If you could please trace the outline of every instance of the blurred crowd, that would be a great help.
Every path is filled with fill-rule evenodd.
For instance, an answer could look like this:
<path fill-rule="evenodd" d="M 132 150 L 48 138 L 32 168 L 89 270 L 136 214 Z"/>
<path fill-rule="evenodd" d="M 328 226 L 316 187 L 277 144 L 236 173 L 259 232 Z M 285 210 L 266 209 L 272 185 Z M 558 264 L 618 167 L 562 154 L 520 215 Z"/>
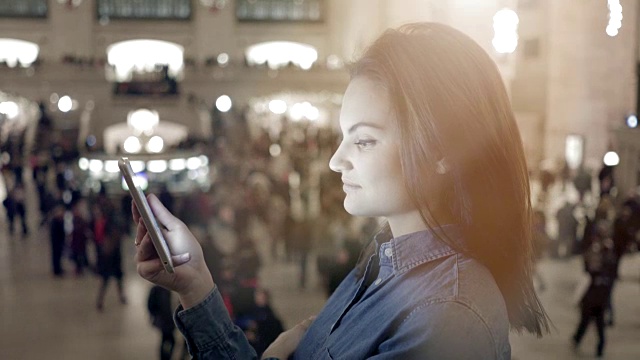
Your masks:
<path fill-rule="evenodd" d="M 201 243 L 206 262 L 236 324 L 245 331 L 259 353 L 282 331 L 283 325 L 270 304 L 270 293 L 259 281 L 260 269 L 265 262 L 289 263 L 298 269 L 297 278 L 292 280 L 301 290 L 309 286 L 310 271 L 315 271 L 328 296 L 355 264 L 362 244 L 377 228 L 376 219 L 356 219 L 348 215 L 342 207 L 343 192 L 340 176 L 329 171 L 327 164 L 339 138 L 333 129 L 319 127 L 308 121 L 286 122 L 277 135 L 263 128 L 258 134 L 250 134 L 245 117 L 232 114 L 223 114 L 213 110 L 214 136 L 206 142 L 194 144 L 210 159 L 211 187 L 197 187 L 191 192 L 172 193 L 170 184 L 150 183 L 148 191 L 156 194 L 165 206 L 189 227 Z M 127 192 L 109 193 L 104 183 L 96 194 L 91 187 L 83 186 L 75 158 L 56 157 L 45 151 L 34 151 L 30 158 L 24 156 L 19 141 L 17 146 L 3 148 L 12 158 L 1 170 L 8 194 L 3 202 L 11 241 L 26 240 L 31 232 L 48 231 L 51 245 L 51 272 L 56 277 L 95 274 L 101 283 L 96 299 L 96 310 L 105 311 L 105 294 L 111 279 L 115 279 L 117 293 L 120 303 L 127 304 L 122 284 L 124 273 L 122 254 L 123 242 L 132 239 L 134 227 L 131 218 L 131 198 Z M 175 308 L 176 299 L 162 300 L 167 295 L 156 289 L 149 293 L 149 311 L 155 326 L 163 332 L 161 354 L 169 357 L 175 344 L 173 322 L 157 319 L 165 313 L 162 304 Z M 27 206 L 27 198 L 37 204 L 37 208 Z M 38 223 L 39 229 L 28 228 Z"/>
<path fill-rule="evenodd" d="M 598 340 L 595 351 L 596 356 L 603 357 L 606 340 L 605 327 L 615 325 L 615 305 L 612 300 L 616 282 L 620 280 L 619 271 L 623 257 L 633 255 L 640 250 L 640 193 L 637 188 L 627 194 L 618 194 L 615 184 L 614 167 L 603 165 L 596 174 L 583 167 L 571 171 L 566 166 L 557 172 L 542 170 L 537 180 L 539 186 L 534 207 L 533 229 L 538 258 L 545 256 L 561 259 L 568 259 L 579 255 L 584 265 L 583 279 L 576 288 L 574 297 L 580 309 L 580 320 L 571 339 L 573 347 L 577 350 L 590 323 L 595 322 L 598 335 Z M 533 275 L 539 291 L 545 291 L 547 281 L 537 272 Z M 548 226 L 548 219 L 554 222 L 555 226 Z"/>

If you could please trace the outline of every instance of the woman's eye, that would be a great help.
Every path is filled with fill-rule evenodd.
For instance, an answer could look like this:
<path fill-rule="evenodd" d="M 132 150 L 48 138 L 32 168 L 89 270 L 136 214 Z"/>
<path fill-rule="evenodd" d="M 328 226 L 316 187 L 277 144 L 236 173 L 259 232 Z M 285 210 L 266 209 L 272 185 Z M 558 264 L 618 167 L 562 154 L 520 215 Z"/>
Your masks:
<path fill-rule="evenodd" d="M 374 140 L 359 140 L 355 142 L 356 145 L 361 148 L 369 148 L 373 147 L 376 143 L 376 141 Z"/>

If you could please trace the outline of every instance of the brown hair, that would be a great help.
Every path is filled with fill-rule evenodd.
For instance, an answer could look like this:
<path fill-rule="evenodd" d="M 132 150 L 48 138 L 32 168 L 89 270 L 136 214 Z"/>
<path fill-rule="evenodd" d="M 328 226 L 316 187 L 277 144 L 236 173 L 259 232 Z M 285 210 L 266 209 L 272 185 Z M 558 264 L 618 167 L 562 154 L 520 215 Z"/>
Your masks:
<path fill-rule="evenodd" d="M 526 330 L 540 336 L 549 330 L 548 317 L 535 293 L 532 280 L 533 256 L 529 181 L 522 143 L 507 93 L 496 65 L 483 49 L 466 35 L 448 26 L 435 23 L 414 23 L 387 31 L 374 42 L 351 68 L 351 78 L 362 76 L 377 82 L 387 90 L 397 121 L 396 125 L 402 140 L 399 149 L 405 186 L 427 226 L 432 230 L 449 221 L 462 225 L 465 243 L 463 248 L 443 235 L 441 240 L 482 263 L 490 270 L 505 300 L 512 328 L 518 331 Z M 363 267 L 375 248 L 370 245 L 365 250 L 358 267 Z M 446 166 L 446 172 L 436 170 L 442 158 Z"/>

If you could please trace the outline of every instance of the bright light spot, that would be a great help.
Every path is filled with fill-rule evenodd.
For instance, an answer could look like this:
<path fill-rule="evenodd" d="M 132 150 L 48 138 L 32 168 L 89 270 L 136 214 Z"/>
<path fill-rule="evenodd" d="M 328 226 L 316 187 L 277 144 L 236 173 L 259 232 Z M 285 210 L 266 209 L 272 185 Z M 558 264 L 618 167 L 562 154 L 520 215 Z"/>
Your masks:
<path fill-rule="evenodd" d="M 100 160 L 95 159 L 91 159 L 89 162 L 89 170 L 92 172 L 97 173 L 103 170 L 103 162 Z"/>
<path fill-rule="evenodd" d="M 517 32 L 519 19 L 516 13 L 512 10 L 505 8 L 500 10 L 494 15 L 493 19 L 494 37 L 492 41 L 493 46 L 498 53 L 512 53 L 517 48 L 518 42 L 518 36 Z"/>
<path fill-rule="evenodd" d="M 319 109 L 309 103 L 306 101 L 301 103 L 297 103 L 292 106 L 289 112 L 289 114 L 292 120 L 297 121 L 301 120 L 301 119 L 305 118 L 309 120 L 314 121 L 318 120 L 319 116 Z"/>
<path fill-rule="evenodd" d="M 617 153 L 613 151 L 608 151 L 604 156 L 604 157 L 603 161 L 605 165 L 610 166 L 615 166 L 619 164 L 619 157 Z"/>
<path fill-rule="evenodd" d="M 58 102 L 58 108 L 61 112 L 65 112 L 65 113 L 71 110 L 73 105 L 72 99 L 69 96 L 65 95 L 60 98 Z"/>
<path fill-rule="evenodd" d="M 319 112 L 318 108 L 315 107 L 308 103 L 305 104 L 309 104 L 305 111 L 305 117 L 310 120 L 313 121 L 314 121 L 318 120 L 319 116 Z"/>
<path fill-rule="evenodd" d="M 132 153 L 139 153 L 142 148 L 140 141 L 137 137 L 133 136 L 129 136 L 124 142 L 123 146 L 125 151 L 125 152 Z"/>
<path fill-rule="evenodd" d="M 623 18 L 621 11 L 620 13 L 611 13 L 610 16 L 610 21 L 612 21 L 621 22 Z"/>
<path fill-rule="evenodd" d="M 180 171 L 184 170 L 186 166 L 186 162 L 185 159 L 171 159 L 169 162 L 169 168 L 174 171 Z"/>
<path fill-rule="evenodd" d="M 191 170 L 195 170 L 199 168 L 200 167 L 202 163 L 200 158 L 196 157 L 191 157 L 187 159 L 186 165 L 187 169 Z"/>
<path fill-rule="evenodd" d="M 216 108 L 220 111 L 224 113 L 230 110 L 232 106 L 232 102 L 229 96 L 225 95 L 221 95 L 223 96 L 218 97 L 216 101 Z"/>
<path fill-rule="evenodd" d="M 291 108 L 289 112 L 289 114 L 292 120 L 297 121 L 301 120 L 303 118 L 304 114 L 304 108 L 302 104 L 303 103 L 295 103 Z"/>
<path fill-rule="evenodd" d="M 201 165 L 204 166 L 208 165 L 209 163 L 208 157 L 204 155 L 200 155 L 202 156 L 199 156 L 200 162 L 201 160 Z"/>
<path fill-rule="evenodd" d="M 30 42 L 16 39 L 0 38 L 0 62 L 6 62 L 11 67 L 15 67 L 18 63 L 24 67 L 28 67 L 37 59 L 39 51 L 39 47 L 37 44 Z"/>
<path fill-rule="evenodd" d="M 115 173 L 119 172 L 118 160 L 107 160 L 106 162 L 105 160 L 105 165 L 104 167 L 105 171 L 111 173 Z"/>
<path fill-rule="evenodd" d="M 611 13 L 621 13 L 622 11 L 622 7 L 619 1 L 609 1 L 608 3 L 609 9 Z"/>
<path fill-rule="evenodd" d="M 287 109 L 287 105 L 285 101 L 281 100 L 271 100 L 269 103 L 269 110 L 275 114 L 281 114 L 285 113 Z"/>
<path fill-rule="evenodd" d="M 286 66 L 290 63 L 304 69 L 309 69 L 318 58 L 317 52 L 315 48 L 309 45 L 300 43 L 281 41 L 276 41 L 272 42 L 266 42 L 253 45 L 247 48 L 245 53 L 249 66 L 266 64 L 271 69 L 278 69 Z"/>
<path fill-rule="evenodd" d="M 618 29 L 613 26 L 610 25 L 606 27 L 606 31 L 607 35 L 611 36 L 612 37 L 616 36 L 619 32 Z"/>
<path fill-rule="evenodd" d="M 605 31 L 609 36 L 613 37 L 617 35 L 622 25 L 622 21 L 623 17 L 622 12 L 622 7 L 619 0 L 608 0 L 609 15 L 609 19 L 608 24 Z"/>
<path fill-rule="evenodd" d="M 149 140 L 145 147 L 146 151 L 152 153 L 160 153 L 163 149 L 164 143 L 163 139 L 159 136 L 154 136 L 149 139 Z"/>
<path fill-rule="evenodd" d="M 332 54 L 327 57 L 327 68 L 331 70 L 341 69 L 344 65 L 343 61 L 342 61 L 338 55 Z"/>
<path fill-rule="evenodd" d="M 190 170 L 187 175 L 190 180 L 196 180 L 198 177 L 198 171 L 194 170 Z"/>
<path fill-rule="evenodd" d="M 145 162 L 143 161 L 137 160 L 135 161 L 130 161 L 130 164 L 134 173 L 138 173 L 144 171 L 145 167 Z"/>
<path fill-rule="evenodd" d="M 10 119 L 15 118 L 19 113 L 19 108 L 18 104 L 12 101 L 7 101 L 3 102 L 0 102 L 0 113 L 4 114 Z"/>
<path fill-rule="evenodd" d="M 129 112 L 127 116 L 127 124 L 134 129 L 139 133 L 150 133 L 158 125 L 159 121 L 159 116 L 157 111 L 142 108 Z"/>
<path fill-rule="evenodd" d="M 222 53 L 217 56 L 217 62 L 222 66 L 224 66 L 228 64 L 229 60 L 229 55 L 226 53 Z"/>
<path fill-rule="evenodd" d="M 301 69 L 306 70 L 312 69 L 311 68 L 314 62 L 310 61 L 304 61 L 306 62 L 301 62 L 299 65 Z"/>
<path fill-rule="evenodd" d="M 78 165 L 81 170 L 85 171 L 89 169 L 89 162 L 87 158 L 83 157 L 81 157 L 78 161 Z"/>
<path fill-rule="evenodd" d="M 628 116 L 626 121 L 627 125 L 631 128 L 636 128 L 638 125 L 638 119 L 636 115 L 631 115 L 629 116 Z"/>
<path fill-rule="evenodd" d="M 276 144 L 272 144 L 269 148 L 269 152 L 272 157 L 276 157 L 280 155 L 281 153 L 281 149 L 280 145 Z"/>
<path fill-rule="evenodd" d="M 161 173 L 165 171 L 167 168 L 167 161 L 163 160 L 151 160 L 147 162 L 147 169 L 151 172 L 157 173 Z"/>
<path fill-rule="evenodd" d="M 148 179 L 145 177 L 138 174 L 137 174 L 133 177 L 134 185 L 138 187 L 139 187 L 143 190 L 146 190 L 148 187 Z M 124 190 L 128 190 L 128 186 L 126 182 L 123 177 L 121 185 Z"/>
<path fill-rule="evenodd" d="M 140 71 L 149 72 L 154 71 L 157 65 L 169 65 L 169 75 L 176 76 L 183 70 L 183 56 L 184 48 L 177 44 L 165 41 L 140 39 L 120 42 L 110 45 L 107 49 L 108 64 L 115 66 L 116 78 L 117 81 L 125 81 L 129 80 L 134 71 Z"/>

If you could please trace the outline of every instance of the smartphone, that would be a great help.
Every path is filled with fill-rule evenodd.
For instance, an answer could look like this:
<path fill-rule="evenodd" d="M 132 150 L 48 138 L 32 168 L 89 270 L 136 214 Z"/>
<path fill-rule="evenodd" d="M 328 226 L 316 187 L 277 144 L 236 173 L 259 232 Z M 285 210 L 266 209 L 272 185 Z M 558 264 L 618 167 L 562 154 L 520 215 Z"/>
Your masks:
<path fill-rule="evenodd" d="M 134 180 L 135 174 L 132 169 L 128 158 L 122 157 L 118 163 L 120 171 L 124 178 L 128 187 L 130 193 L 142 218 L 155 248 L 163 264 L 165 270 L 169 273 L 174 273 L 174 269 L 169 248 L 164 238 L 160 228 L 151 209 L 144 193 L 140 186 L 136 184 Z"/>

